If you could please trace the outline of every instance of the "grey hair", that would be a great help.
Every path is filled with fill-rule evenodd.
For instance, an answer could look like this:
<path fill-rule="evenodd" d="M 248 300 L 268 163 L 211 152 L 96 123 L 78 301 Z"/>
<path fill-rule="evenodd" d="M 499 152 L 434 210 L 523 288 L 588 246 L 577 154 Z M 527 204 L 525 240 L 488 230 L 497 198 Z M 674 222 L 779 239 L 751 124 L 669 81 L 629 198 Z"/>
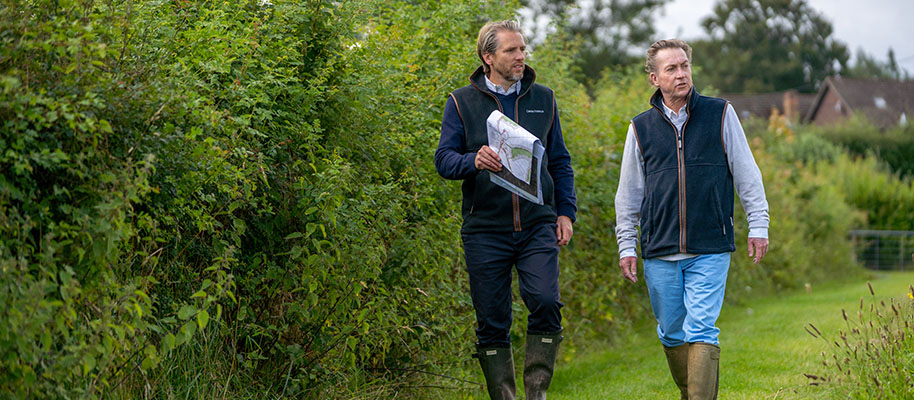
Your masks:
<path fill-rule="evenodd" d="M 667 39 L 665 40 L 660 40 L 653 43 L 648 49 L 645 66 L 645 71 L 649 73 L 656 72 L 656 56 L 659 51 L 664 49 L 677 48 L 681 49 L 685 52 L 690 65 L 692 61 L 692 49 L 685 41 L 678 39 Z"/>
<path fill-rule="evenodd" d="M 494 54 L 498 47 L 498 41 L 497 36 L 498 32 L 505 31 L 519 33 L 523 37 L 520 25 L 517 21 L 511 20 L 505 20 L 503 21 L 491 21 L 487 23 L 480 29 L 477 42 L 477 54 L 481 61 L 485 73 L 489 75 L 490 68 L 483 57 L 484 54 Z"/>

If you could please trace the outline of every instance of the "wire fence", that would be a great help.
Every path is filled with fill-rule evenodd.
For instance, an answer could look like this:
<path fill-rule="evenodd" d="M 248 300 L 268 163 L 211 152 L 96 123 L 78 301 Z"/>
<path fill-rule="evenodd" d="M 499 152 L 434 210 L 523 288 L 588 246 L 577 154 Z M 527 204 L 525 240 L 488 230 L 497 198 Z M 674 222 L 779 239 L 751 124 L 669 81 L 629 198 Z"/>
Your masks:
<path fill-rule="evenodd" d="M 849 233 L 854 245 L 854 250 L 857 261 L 869 269 L 882 270 L 914 270 L 914 231 L 853 230 Z"/>

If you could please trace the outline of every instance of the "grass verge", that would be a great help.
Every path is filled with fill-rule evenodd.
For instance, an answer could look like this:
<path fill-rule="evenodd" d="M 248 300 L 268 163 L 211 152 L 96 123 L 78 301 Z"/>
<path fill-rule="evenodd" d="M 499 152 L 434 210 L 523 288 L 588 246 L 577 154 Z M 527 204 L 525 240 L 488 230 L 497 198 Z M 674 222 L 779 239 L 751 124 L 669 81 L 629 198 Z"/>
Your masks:
<path fill-rule="evenodd" d="M 833 398 L 835 392 L 826 388 L 809 386 L 809 380 L 803 373 L 820 373 L 827 369 L 821 365 L 823 351 L 829 350 L 825 342 L 810 335 L 803 328 L 811 322 L 823 332 L 832 334 L 845 327 L 841 309 L 857 309 L 862 296 L 869 303 L 907 296 L 908 286 L 914 283 L 914 272 L 873 272 L 869 278 L 876 295 L 871 297 L 866 281 L 827 284 L 760 298 L 741 306 L 725 306 L 718 323 L 721 330 L 721 354 L 720 399 L 786 399 Z M 664 356 L 652 324 L 644 323 L 635 328 L 637 334 L 613 340 L 615 344 L 598 351 L 587 353 L 572 361 L 559 366 L 549 392 L 550 400 L 625 399 L 678 399 L 678 393 L 670 377 Z M 487 399 L 483 391 L 454 393 L 452 399 Z"/>

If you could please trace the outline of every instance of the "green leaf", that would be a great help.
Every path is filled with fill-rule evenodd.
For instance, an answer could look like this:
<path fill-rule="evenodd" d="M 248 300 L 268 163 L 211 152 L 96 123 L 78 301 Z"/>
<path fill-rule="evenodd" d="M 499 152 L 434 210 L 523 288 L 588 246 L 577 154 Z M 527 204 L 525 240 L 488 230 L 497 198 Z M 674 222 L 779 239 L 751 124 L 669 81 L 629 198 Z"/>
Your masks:
<path fill-rule="evenodd" d="M 107 133 L 112 133 L 113 131 L 111 127 L 109 122 L 106 120 L 103 119 L 99 120 L 99 128 L 102 132 Z"/>
<path fill-rule="evenodd" d="M 290 234 L 286 236 L 285 235 L 285 240 L 289 240 L 302 237 L 304 235 L 300 232 L 294 232 Z"/>
<path fill-rule="evenodd" d="M 197 315 L 197 321 L 199 326 L 201 330 L 205 328 L 209 321 L 209 315 L 207 311 L 205 310 L 200 310 L 200 311 Z"/>
<path fill-rule="evenodd" d="M 168 333 L 162 340 L 162 348 L 163 348 L 162 352 L 168 352 L 175 348 L 176 344 L 176 338 L 174 334 Z"/>
<path fill-rule="evenodd" d="M 178 317 L 182 320 L 186 320 L 193 316 L 197 311 L 196 307 L 192 305 L 184 305 L 178 312 Z"/>
<path fill-rule="evenodd" d="M 193 321 L 189 321 L 184 324 L 180 330 L 180 332 L 183 336 L 183 342 L 187 343 L 191 340 L 196 330 L 197 324 Z"/>
<path fill-rule="evenodd" d="M 87 375 L 91 370 L 95 368 L 97 362 L 94 356 L 90 354 L 83 355 L 82 361 L 83 371 L 83 375 Z"/>
<path fill-rule="evenodd" d="M 141 368 L 145 371 L 147 371 L 157 366 L 158 362 L 156 358 L 151 356 L 147 356 L 143 361 L 141 364 Z"/>

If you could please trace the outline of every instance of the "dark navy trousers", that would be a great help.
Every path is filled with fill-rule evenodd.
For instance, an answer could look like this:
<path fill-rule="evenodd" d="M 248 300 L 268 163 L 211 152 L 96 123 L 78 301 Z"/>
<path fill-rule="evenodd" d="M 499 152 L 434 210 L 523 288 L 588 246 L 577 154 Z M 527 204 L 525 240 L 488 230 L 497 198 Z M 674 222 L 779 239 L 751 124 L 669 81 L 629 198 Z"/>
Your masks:
<path fill-rule="evenodd" d="M 471 294 L 477 318 L 476 334 L 480 347 L 510 347 L 511 308 L 512 298 L 511 287 L 513 266 L 517 269 L 520 294 L 529 312 L 527 333 L 550 334 L 562 331 L 560 309 L 563 305 L 560 300 L 558 281 L 559 270 L 558 261 L 559 249 L 556 236 L 556 224 L 542 224 L 526 231 L 504 233 L 471 233 L 462 235 Z"/>

